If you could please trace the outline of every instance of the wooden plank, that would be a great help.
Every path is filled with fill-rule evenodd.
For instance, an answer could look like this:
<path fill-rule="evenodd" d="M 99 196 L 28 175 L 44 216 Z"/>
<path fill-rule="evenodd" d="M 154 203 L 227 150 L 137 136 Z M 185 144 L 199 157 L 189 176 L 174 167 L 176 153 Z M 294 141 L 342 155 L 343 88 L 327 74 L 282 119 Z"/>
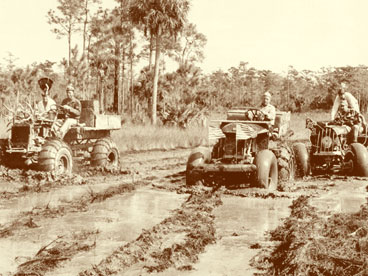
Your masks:
<path fill-rule="evenodd" d="M 106 115 L 100 114 L 95 116 L 95 128 L 98 129 L 120 129 L 121 127 L 121 117 L 118 115 Z"/>

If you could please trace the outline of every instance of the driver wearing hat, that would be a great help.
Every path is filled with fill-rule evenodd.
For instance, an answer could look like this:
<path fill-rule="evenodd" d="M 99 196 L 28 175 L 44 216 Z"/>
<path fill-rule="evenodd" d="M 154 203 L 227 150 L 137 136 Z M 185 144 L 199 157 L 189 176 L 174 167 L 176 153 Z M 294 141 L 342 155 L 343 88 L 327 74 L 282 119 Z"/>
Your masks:
<path fill-rule="evenodd" d="M 263 101 L 260 110 L 265 116 L 265 120 L 268 121 L 270 121 L 272 125 L 274 124 L 276 115 L 276 110 L 274 106 L 270 104 L 271 100 L 271 95 L 267 90 L 263 95 Z"/>
<path fill-rule="evenodd" d="M 81 111 L 81 104 L 79 100 L 74 96 L 74 87 L 70 84 L 66 87 L 66 91 L 67 97 L 63 100 L 61 104 L 64 111 L 64 113 L 61 119 L 65 119 L 63 123 L 59 129 L 55 131 L 57 136 L 61 139 L 63 139 L 66 134 L 72 126 L 77 124 L 79 120 Z"/>

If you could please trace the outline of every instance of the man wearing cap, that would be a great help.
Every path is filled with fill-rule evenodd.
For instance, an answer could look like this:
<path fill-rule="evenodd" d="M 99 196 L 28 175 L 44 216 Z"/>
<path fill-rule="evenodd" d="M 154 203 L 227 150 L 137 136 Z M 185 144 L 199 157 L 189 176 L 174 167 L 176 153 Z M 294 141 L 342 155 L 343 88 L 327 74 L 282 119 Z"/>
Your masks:
<path fill-rule="evenodd" d="M 355 111 L 359 113 L 360 112 L 359 105 L 358 101 L 357 100 L 351 93 L 347 92 L 347 86 L 345 82 L 343 82 L 342 81 L 340 91 L 339 89 L 338 94 L 335 99 L 334 102 L 333 106 L 331 110 L 331 118 L 332 122 L 334 120 L 336 115 L 339 110 L 339 106 L 344 99 L 347 103 L 349 109 L 353 109 Z"/>
<path fill-rule="evenodd" d="M 39 85 L 42 91 L 41 96 L 42 96 L 42 100 L 40 100 L 37 104 L 36 108 L 38 112 L 38 113 L 43 114 L 48 112 L 51 110 L 56 110 L 56 102 L 51 98 L 49 94 L 49 90 L 51 89 L 53 82 L 51 79 L 47 78 L 41 78 L 38 82 Z"/>
<path fill-rule="evenodd" d="M 350 134 L 352 143 L 356 143 L 357 141 L 358 135 L 363 131 L 363 127 L 362 126 L 363 122 L 362 115 L 358 112 L 357 112 L 353 109 L 349 108 L 348 102 L 345 100 L 340 101 L 340 106 L 335 118 L 330 124 L 340 125 L 345 127 L 348 134 L 349 133 Z"/>
<path fill-rule="evenodd" d="M 61 139 L 63 139 L 65 135 L 73 125 L 77 124 L 80 117 L 81 109 L 81 104 L 79 100 L 74 96 L 74 88 L 72 85 L 68 85 L 66 89 L 67 96 L 68 97 L 63 100 L 61 105 L 65 114 L 60 115 L 62 119 L 65 119 L 62 125 L 59 130 L 56 131 L 57 136 Z"/>
<path fill-rule="evenodd" d="M 263 101 L 260 110 L 265 116 L 265 120 L 268 121 L 270 121 L 273 126 L 275 120 L 276 114 L 276 110 L 274 106 L 270 104 L 271 100 L 271 95 L 268 91 L 266 92 L 265 92 L 263 96 Z"/>

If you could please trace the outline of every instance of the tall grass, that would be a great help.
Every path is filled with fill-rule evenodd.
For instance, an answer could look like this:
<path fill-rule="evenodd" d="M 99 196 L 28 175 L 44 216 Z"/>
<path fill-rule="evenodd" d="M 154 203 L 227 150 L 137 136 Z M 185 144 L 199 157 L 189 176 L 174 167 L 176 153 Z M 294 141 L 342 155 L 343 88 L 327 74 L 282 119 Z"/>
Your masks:
<path fill-rule="evenodd" d="M 113 132 L 112 137 L 121 151 L 134 151 L 160 149 L 165 150 L 177 148 L 190 148 L 206 144 L 207 140 L 206 139 L 208 131 L 206 127 L 193 126 L 186 129 L 181 129 L 176 127 L 154 126 L 149 124 L 145 125 L 136 125 L 128 123 L 130 124 L 124 124 L 120 130 Z"/>
<path fill-rule="evenodd" d="M 325 111 L 312 111 L 314 112 L 296 113 L 292 113 L 291 115 L 290 124 L 290 128 L 294 133 L 294 135 L 289 139 L 294 140 L 299 140 L 308 139 L 310 134 L 310 132 L 306 127 L 306 119 L 308 118 L 312 119 L 316 121 L 326 121 L 330 120 L 330 113 Z"/>

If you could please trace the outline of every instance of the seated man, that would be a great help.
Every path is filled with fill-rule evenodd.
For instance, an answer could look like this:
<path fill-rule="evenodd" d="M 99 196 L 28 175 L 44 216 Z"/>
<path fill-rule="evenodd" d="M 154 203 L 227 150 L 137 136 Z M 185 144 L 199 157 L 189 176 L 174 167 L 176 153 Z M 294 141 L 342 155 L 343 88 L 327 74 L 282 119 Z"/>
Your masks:
<path fill-rule="evenodd" d="M 266 121 L 270 121 L 272 125 L 274 125 L 276 114 L 276 110 L 274 106 L 270 104 L 271 100 L 271 95 L 269 92 L 265 92 L 263 96 L 263 102 L 261 106 L 260 111 L 265 115 L 265 119 Z"/>
<path fill-rule="evenodd" d="M 51 110 L 56 110 L 56 103 L 49 95 L 49 90 L 51 89 L 53 82 L 51 79 L 47 78 L 41 78 L 38 82 L 39 85 L 42 91 L 41 95 L 43 99 L 39 101 L 36 106 L 36 109 L 39 114 L 43 114 L 48 112 Z"/>
<path fill-rule="evenodd" d="M 336 115 L 334 120 L 330 123 L 332 124 L 341 125 L 345 127 L 346 127 L 347 132 L 351 135 L 351 141 L 352 143 L 356 143 L 358 138 L 359 133 L 361 133 L 363 129 L 362 124 L 363 122 L 361 114 L 357 112 L 353 109 L 349 109 L 347 100 L 342 100 L 344 101 L 341 101 L 339 110 Z"/>
<path fill-rule="evenodd" d="M 81 110 L 81 104 L 79 100 L 74 96 L 74 89 L 72 85 L 68 85 L 66 89 L 67 94 L 67 98 L 64 99 L 61 104 L 64 111 L 64 114 L 62 114 L 62 119 L 65 119 L 60 129 L 56 130 L 56 135 L 61 139 L 63 139 L 65 135 L 69 130 L 72 126 L 77 124 L 80 116 Z"/>
<path fill-rule="evenodd" d="M 349 109 L 352 109 L 359 113 L 360 112 L 359 105 L 358 101 L 357 100 L 351 93 L 347 92 L 347 86 L 345 82 L 342 82 L 340 88 L 336 97 L 335 98 L 333 106 L 331 110 L 331 120 L 334 120 L 337 113 L 339 109 L 341 102 L 345 100 L 347 103 Z"/>

